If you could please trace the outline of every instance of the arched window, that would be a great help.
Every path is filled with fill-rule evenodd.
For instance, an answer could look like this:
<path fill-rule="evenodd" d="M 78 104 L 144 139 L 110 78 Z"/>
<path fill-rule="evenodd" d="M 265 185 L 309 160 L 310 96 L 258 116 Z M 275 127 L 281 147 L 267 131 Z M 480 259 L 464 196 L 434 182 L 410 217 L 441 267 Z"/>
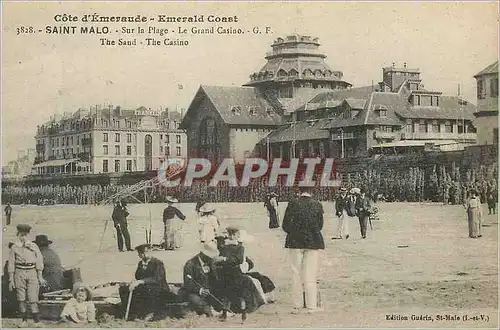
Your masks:
<path fill-rule="evenodd" d="M 208 160 L 212 161 L 218 161 L 220 158 L 221 147 L 220 144 L 220 137 L 219 128 L 215 120 L 211 117 L 206 117 L 208 118 L 203 119 L 199 126 L 198 145 L 198 157 L 210 159 Z"/>

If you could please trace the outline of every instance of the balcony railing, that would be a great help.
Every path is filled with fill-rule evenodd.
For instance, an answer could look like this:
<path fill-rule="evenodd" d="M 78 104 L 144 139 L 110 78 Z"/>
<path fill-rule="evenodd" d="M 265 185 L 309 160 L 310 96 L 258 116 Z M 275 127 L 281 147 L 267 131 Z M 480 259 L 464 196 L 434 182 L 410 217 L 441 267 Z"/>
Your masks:
<path fill-rule="evenodd" d="M 354 134 L 355 133 L 349 132 L 345 132 L 347 133 L 332 133 L 331 135 L 331 139 L 332 141 L 339 140 L 354 139 L 356 138 Z"/>
<path fill-rule="evenodd" d="M 402 139 L 411 140 L 417 139 L 424 140 L 426 139 L 431 140 L 472 140 L 470 141 L 476 140 L 478 134 L 474 133 L 450 133 L 438 132 L 440 133 L 434 132 L 403 132 Z"/>
<path fill-rule="evenodd" d="M 45 144 L 36 144 L 36 151 L 37 153 L 41 153 L 45 152 Z"/>
<path fill-rule="evenodd" d="M 395 139 L 397 133 L 393 132 L 375 131 L 374 138 L 377 139 Z"/>

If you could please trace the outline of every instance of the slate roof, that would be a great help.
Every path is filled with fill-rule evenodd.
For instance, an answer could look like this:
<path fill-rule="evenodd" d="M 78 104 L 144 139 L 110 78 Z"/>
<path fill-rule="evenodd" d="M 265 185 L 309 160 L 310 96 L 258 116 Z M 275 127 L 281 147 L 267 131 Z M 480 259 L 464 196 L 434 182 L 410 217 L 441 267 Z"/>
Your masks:
<path fill-rule="evenodd" d="M 294 131 L 293 123 L 286 124 L 277 129 L 272 132 L 265 138 L 260 143 L 265 143 L 269 137 L 270 143 L 285 142 L 294 140 L 294 135 L 296 141 L 308 140 L 323 139 L 329 139 L 329 131 L 325 129 L 325 125 L 329 124 L 329 120 L 330 119 L 326 118 L 308 122 L 306 121 L 296 122 L 295 129 L 295 134 Z"/>
<path fill-rule="evenodd" d="M 337 106 L 342 103 L 343 99 L 351 98 L 360 100 L 361 99 L 368 99 L 368 98 L 375 88 L 375 86 L 363 86 L 365 87 L 351 88 L 341 90 L 329 91 L 324 91 L 311 99 L 307 103 L 300 106 L 294 111 L 314 110 L 329 107 L 333 107 Z"/>
<path fill-rule="evenodd" d="M 213 86 L 201 85 L 189 107 L 180 127 L 181 128 L 186 128 L 185 126 L 196 107 L 201 98 L 207 97 L 226 124 L 233 125 L 262 126 L 276 126 L 281 124 L 281 118 L 271 105 L 257 89 L 252 87 L 220 86 Z M 233 113 L 233 107 L 239 107 L 241 111 Z M 254 114 L 250 114 L 250 108 L 254 109 Z M 267 110 L 271 110 L 271 114 L 268 114 Z"/>
<path fill-rule="evenodd" d="M 456 119 L 454 120 L 461 119 L 474 120 L 474 115 L 472 114 L 476 111 L 476 107 L 473 104 L 469 103 L 461 105 L 459 103 L 460 98 L 453 96 L 440 96 L 439 101 L 439 107 L 433 106 L 415 106 L 411 107 L 410 105 L 404 108 L 399 108 L 396 110 L 399 115 L 405 118 L 437 119 L 449 119 L 447 120 Z"/>
<path fill-rule="evenodd" d="M 294 97 L 290 99 L 278 99 L 286 111 L 293 112 L 297 108 L 302 105 L 309 100 L 321 93 L 324 93 L 325 89 L 304 88 L 300 88 L 294 92 Z"/>
<path fill-rule="evenodd" d="M 402 123 L 397 114 L 398 109 L 405 109 L 408 103 L 401 96 L 396 93 L 384 92 L 374 92 L 371 96 L 368 104 L 365 110 L 365 119 L 364 124 L 375 125 L 401 125 Z M 386 117 L 380 117 L 377 109 L 381 108 L 386 110 Z"/>
<path fill-rule="evenodd" d="M 494 63 L 485 68 L 475 75 L 474 74 L 474 78 L 475 78 L 482 75 L 491 74 L 498 74 L 498 61 Z"/>

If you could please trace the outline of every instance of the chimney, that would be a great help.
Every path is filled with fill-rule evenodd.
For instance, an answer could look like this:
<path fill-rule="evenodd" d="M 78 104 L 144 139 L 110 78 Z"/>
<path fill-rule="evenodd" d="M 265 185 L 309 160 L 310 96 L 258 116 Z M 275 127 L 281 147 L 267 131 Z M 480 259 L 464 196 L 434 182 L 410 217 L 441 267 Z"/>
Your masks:
<path fill-rule="evenodd" d="M 406 70 L 407 66 L 407 63 L 405 61 L 404 63 L 404 67 Z"/>

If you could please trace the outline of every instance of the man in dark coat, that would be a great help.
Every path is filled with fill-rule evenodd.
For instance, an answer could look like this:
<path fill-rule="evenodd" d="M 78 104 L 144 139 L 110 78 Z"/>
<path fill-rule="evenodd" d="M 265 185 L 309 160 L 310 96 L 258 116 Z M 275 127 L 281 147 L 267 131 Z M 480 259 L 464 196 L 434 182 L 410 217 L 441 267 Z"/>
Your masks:
<path fill-rule="evenodd" d="M 126 203 L 123 201 L 117 201 L 112 214 L 112 218 L 117 234 L 117 242 L 119 251 L 123 252 L 124 239 L 127 251 L 133 251 L 131 247 L 130 235 L 128 229 L 127 219 L 125 218 L 130 214 L 126 208 Z"/>
<path fill-rule="evenodd" d="M 162 261 L 150 255 L 150 245 L 145 244 L 135 247 L 140 258 L 135 275 L 136 280 L 127 285 L 120 286 L 119 290 L 122 306 L 126 309 L 129 294 L 132 290 L 132 296 L 129 315 L 129 319 L 142 318 L 147 320 L 160 319 L 166 308 L 166 304 L 172 302 L 177 302 L 177 296 L 171 292 L 167 283 L 165 267 Z"/>
<path fill-rule="evenodd" d="M 177 198 L 171 197 L 166 197 L 167 205 L 163 212 L 164 232 L 164 246 L 165 250 L 174 250 L 181 247 L 182 243 L 182 238 L 181 231 L 182 225 L 180 221 L 184 221 L 186 218 L 184 214 L 177 208 L 172 205 L 178 202 Z"/>
<path fill-rule="evenodd" d="M 10 225 L 11 222 L 12 208 L 10 204 L 11 203 L 7 203 L 6 207 L 4 209 L 5 214 L 6 218 L 6 225 Z"/>
<path fill-rule="evenodd" d="M 53 242 L 48 239 L 47 235 L 37 235 L 34 242 L 38 245 L 43 257 L 44 268 L 42 272 L 43 278 L 47 281 L 47 285 L 40 290 L 46 292 L 50 292 L 59 290 L 63 289 L 63 269 L 61 265 L 61 261 L 57 253 L 48 246 Z"/>
<path fill-rule="evenodd" d="M 291 201 L 287 207 L 283 221 L 282 229 L 287 233 L 285 245 L 289 250 L 292 272 L 292 301 L 294 309 L 293 313 L 298 313 L 303 306 L 303 288 L 305 291 L 306 305 L 310 313 L 318 311 L 317 290 L 317 272 L 319 251 L 325 248 L 323 237 L 321 231 L 323 227 L 323 209 L 322 204 L 312 198 L 307 187 L 301 187 L 301 193 L 299 198 Z"/>
<path fill-rule="evenodd" d="M 350 208 L 351 202 L 350 196 L 347 195 L 347 188 L 341 188 L 340 193 L 335 200 L 335 209 L 338 222 L 337 231 L 337 238 L 342 239 L 344 236 L 347 240 L 349 237 L 349 225 L 348 227 L 349 219 L 349 215 L 348 213 Z"/>
<path fill-rule="evenodd" d="M 185 263 L 183 271 L 183 286 L 179 292 L 179 296 L 185 301 L 189 303 L 191 309 L 200 315 L 212 316 L 213 313 L 212 308 L 218 310 L 222 308 L 221 304 L 214 299 L 212 295 L 217 295 L 216 289 L 217 287 L 217 278 L 216 267 L 213 258 L 220 254 L 214 242 L 207 243 L 202 244 L 200 252 Z"/>
<path fill-rule="evenodd" d="M 373 210 L 373 206 L 372 202 L 368 196 L 366 196 L 365 190 L 361 188 L 359 195 L 356 200 L 355 206 L 357 215 L 358 215 L 361 235 L 364 240 L 366 237 L 367 226 L 370 215 Z"/>

